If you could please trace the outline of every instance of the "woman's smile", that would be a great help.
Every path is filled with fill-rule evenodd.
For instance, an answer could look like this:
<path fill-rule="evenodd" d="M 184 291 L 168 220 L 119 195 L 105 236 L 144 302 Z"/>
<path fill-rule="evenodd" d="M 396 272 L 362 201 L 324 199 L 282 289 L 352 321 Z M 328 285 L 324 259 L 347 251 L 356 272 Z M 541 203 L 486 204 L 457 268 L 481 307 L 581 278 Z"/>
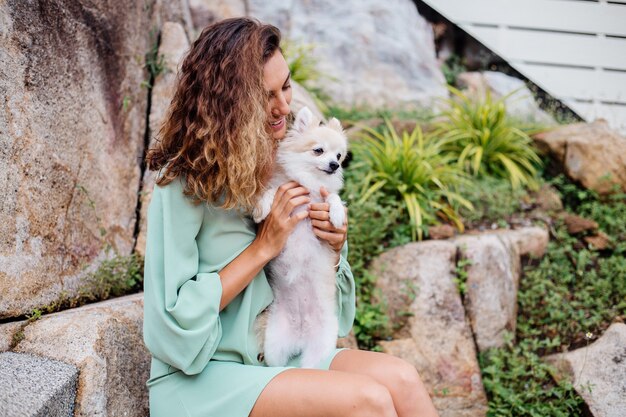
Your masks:
<path fill-rule="evenodd" d="M 269 123 L 273 131 L 278 131 L 282 130 L 285 125 L 285 118 L 284 116 L 279 119 L 280 120 L 274 121 L 270 121 Z"/>

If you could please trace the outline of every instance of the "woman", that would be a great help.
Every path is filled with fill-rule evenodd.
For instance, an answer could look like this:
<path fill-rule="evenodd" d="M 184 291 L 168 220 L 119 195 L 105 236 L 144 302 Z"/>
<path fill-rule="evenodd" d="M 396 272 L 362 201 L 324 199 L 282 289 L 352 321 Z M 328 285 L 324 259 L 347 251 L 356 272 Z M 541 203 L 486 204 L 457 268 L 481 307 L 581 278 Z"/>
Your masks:
<path fill-rule="evenodd" d="M 297 357 L 286 367 L 265 367 L 254 336 L 253 324 L 256 316 L 272 302 L 272 293 L 262 268 L 280 252 L 294 226 L 308 216 L 318 237 L 328 243 L 338 254 L 337 289 L 340 335 L 348 334 L 354 318 L 354 282 L 346 257 L 347 225 L 335 229 L 328 221 L 328 204 L 309 204 L 308 190 L 294 182 L 285 183 L 276 195 L 269 217 L 257 228 L 247 215 L 269 176 L 276 144 L 285 136 L 291 96 L 289 70 L 279 48 L 280 34 L 277 28 L 246 18 L 224 20 L 206 28 L 193 44 L 182 65 L 176 92 L 156 146 L 148 152 L 148 166 L 159 173 L 149 208 L 144 290 L 144 340 L 153 357 L 149 386 L 151 416 L 299 417 L 314 416 L 433 416 L 437 415 L 415 369 L 401 360 L 384 354 L 352 350 L 337 350 L 315 369 L 299 369 Z M 308 204 L 308 210 L 289 216 L 295 207 Z"/>

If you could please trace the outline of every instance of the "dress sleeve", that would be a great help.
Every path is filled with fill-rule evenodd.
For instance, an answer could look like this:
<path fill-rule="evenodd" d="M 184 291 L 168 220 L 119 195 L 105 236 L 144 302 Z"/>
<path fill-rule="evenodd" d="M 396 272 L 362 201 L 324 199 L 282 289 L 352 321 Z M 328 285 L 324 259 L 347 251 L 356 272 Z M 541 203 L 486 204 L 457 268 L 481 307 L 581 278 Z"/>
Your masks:
<path fill-rule="evenodd" d="M 356 312 L 355 297 L 355 281 L 349 264 L 347 260 L 348 250 L 347 241 L 341 251 L 339 265 L 336 275 L 336 279 L 338 308 L 337 310 L 339 322 L 339 327 L 338 336 L 343 337 L 347 336 L 352 328 Z"/>
<path fill-rule="evenodd" d="M 148 214 L 148 230 L 145 260 L 144 283 L 144 340 L 152 355 L 189 375 L 200 373 L 214 354 L 222 335 L 219 311 L 222 289 L 220 278 L 216 270 L 199 272 L 199 251 L 196 238 L 202 226 L 205 214 L 204 204 L 195 205 L 183 195 L 183 188 L 179 179 L 163 187 L 155 186 Z"/>

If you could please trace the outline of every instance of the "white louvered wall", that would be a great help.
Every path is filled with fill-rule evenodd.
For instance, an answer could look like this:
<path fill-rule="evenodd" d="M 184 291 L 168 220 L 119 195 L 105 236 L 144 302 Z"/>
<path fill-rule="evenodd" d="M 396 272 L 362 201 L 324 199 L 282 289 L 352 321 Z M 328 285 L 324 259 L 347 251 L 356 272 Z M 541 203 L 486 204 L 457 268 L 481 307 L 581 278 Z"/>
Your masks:
<path fill-rule="evenodd" d="M 587 121 L 603 117 L 614 127 L 626 133 L 626 0 L 423 0 L 427 4 L 503 58 L 513 67 L 553 96 L 561 100 Z"/>

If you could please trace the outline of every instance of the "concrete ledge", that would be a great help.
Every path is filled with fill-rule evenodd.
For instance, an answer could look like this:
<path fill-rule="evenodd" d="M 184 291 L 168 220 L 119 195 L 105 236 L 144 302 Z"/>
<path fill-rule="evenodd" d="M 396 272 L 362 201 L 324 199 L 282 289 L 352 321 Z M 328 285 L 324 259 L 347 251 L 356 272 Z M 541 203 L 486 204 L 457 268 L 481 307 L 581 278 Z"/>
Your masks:
<path fill-rule="evenodd" d="M 9 352 L 0 353 L 0 415 L 18 417 L 69 417 L 73 415 L 78 376 L 78 369 L 73 365 L 32 355 Z"/>

